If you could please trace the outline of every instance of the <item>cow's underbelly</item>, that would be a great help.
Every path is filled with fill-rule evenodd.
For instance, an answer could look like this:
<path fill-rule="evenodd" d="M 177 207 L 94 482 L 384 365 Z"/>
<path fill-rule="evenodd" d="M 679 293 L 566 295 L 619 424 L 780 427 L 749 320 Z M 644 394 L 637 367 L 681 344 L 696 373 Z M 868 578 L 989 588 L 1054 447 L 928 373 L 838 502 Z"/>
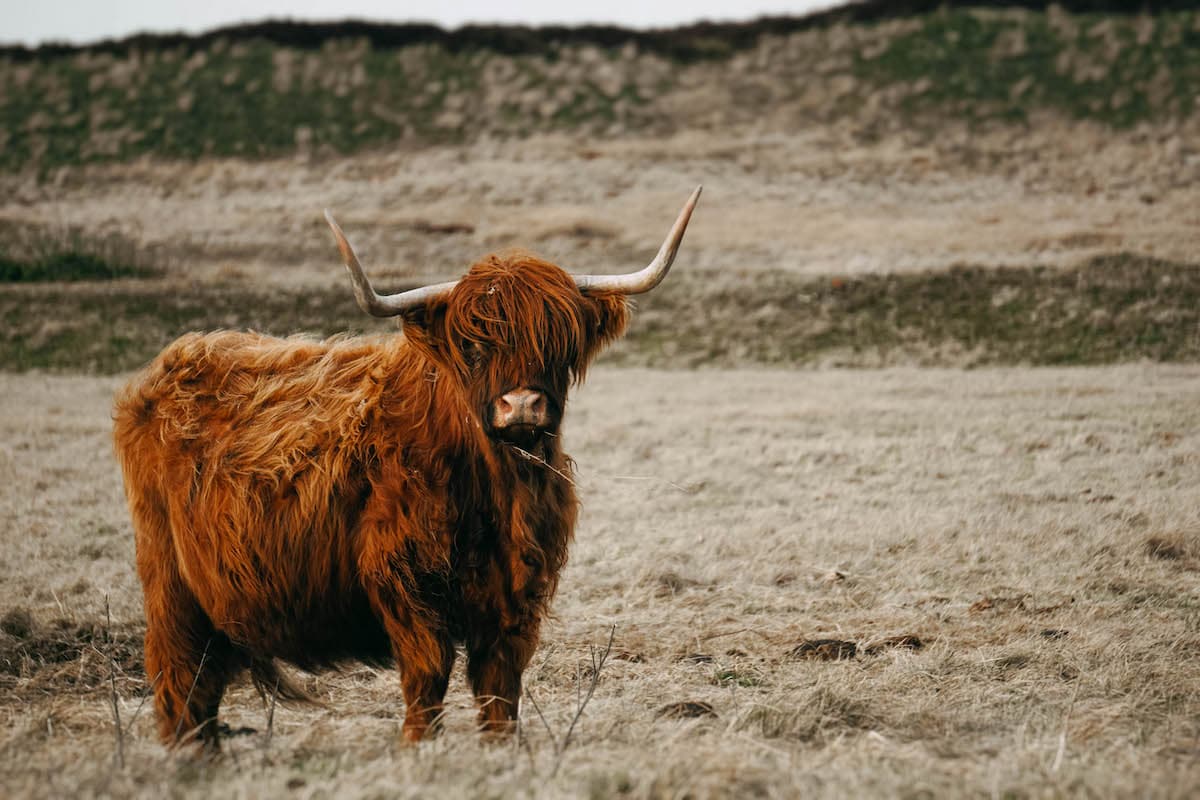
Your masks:
<path fill-rule="evenodd" d="M 382 665 L 392 662 L 392 647 L 378 612 L 369 599 L 359 566 L 362 542 L 354 527 L 366 496 L 359 488 L 340 487 L 316 505 L 320 516 L 295 514 L 296 504 L 242 501 L 229 507 L 211 501 L 172 509 L 176 556 L 181 575 L 214 627 L 250 656 L 276 658 L 310 671 L 328 668 L 350 660 Z M 394 601 L 414 607 L 394 609 L 400 619 L 414 610 L 454 643 L 480 642 L 530 626 L 538 605 L 526 599 L 541 576 L 512 575 L 512 562 L 491 527 L 474 518 L 458 530 L 455 547 L 436 563 L 447 568 L 446 572 L 414 570 L 405 578 L 395 574 L 397 592 L 388 592 Z M 405 564 L 415 566 L 411 555 Z"/>
<path fill-rule="evenodd" d="M 250 655 L 280 659 L 307 670 L 317 670 L 334 667 L 345 661 L 358 661 L 381 665 L 391 661 L 391 647 L 385 631 L 364 593 L 356 588 L 346 588 L 323 595 L 280 592 L 273 603 L 221 603 L 205 609 L 215 628 Z"/>
<path fill-rule="evenodd" d="M 176 554 L 182 577 L 215 628 L 250 655 L 281 659 L 306 669 L 322 669 L 351 659 L 380 664 L 392 658 L 388 639 L 360 583 L 345 509 L 331 503 L 322 519 L 308 520 L 277 514 L 270 518 L 260 517 L 242 525 L 212 517 L 193 517 L 175 533 Z"/>

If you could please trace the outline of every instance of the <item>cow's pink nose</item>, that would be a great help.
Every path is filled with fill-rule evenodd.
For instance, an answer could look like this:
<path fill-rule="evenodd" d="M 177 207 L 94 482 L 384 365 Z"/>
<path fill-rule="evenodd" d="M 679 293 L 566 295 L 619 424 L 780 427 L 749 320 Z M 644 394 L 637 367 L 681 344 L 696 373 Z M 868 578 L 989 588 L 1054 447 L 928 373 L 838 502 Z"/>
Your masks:
<path fill-rule="evenodd" d="M 495 401 L 495 426 L 501 428 L 516 425 L 528 425 L 539 427 L 547 425 L 547 402 L 543 393 L 529 389 L 518 389 L 505 394 Z"/>

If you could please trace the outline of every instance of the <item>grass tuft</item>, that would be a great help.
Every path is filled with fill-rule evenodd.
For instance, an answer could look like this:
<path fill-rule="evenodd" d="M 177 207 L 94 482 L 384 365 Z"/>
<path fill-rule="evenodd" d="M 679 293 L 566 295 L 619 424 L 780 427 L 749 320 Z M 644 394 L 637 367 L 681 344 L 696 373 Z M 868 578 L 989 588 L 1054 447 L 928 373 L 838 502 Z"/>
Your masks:
<path fill-rule="evenodd" d="M 125 278 L 142 278 L 162 275 L 163 268 L 154 255 L 121 234 L 95 235 L 74 227 L 52 229 L 27 226 L 0 222 L 0 283 L 103 281 Z"/>

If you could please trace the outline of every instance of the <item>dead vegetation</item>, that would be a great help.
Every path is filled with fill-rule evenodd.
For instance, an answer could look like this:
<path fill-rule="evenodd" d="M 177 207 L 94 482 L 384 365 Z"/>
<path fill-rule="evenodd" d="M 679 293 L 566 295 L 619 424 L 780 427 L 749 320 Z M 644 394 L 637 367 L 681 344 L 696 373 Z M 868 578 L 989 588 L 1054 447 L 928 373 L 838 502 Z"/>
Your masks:
<path fill-rule="evenodd" d="M 650 85 L 671 66 L 639 51 L 596 62 L 585 48 L 513 71 L 516 55 L 474 64 L 431 50 L 404 85 L 430 90 L 413 120 L 449 131 L 440 144 L 369 150 L 349 159 L 328 151 L 355 147 L 396 125 L 395 109 L 376 96 L 355 142 L 302 124 L 272 129 L 262 145 L 290 154 L 270 161 L 156 159 L 0 175 L 0 247 L 23 231 L 76 231 L 150 256 L 163 275 L 65 285 L 36 281 L 0 287 L 0 791 L 5 797 L 1187 797 L 1200 785 L 1200 160 L 1184 99 L 1162 91 L 1159 62 L 1185 52 L 1195 32 L 1134 17 L 1081 25 L 1081 14 L 1038 17 L 1057 27 L 1052 38 L 1024 39 L 1030 15 L 954 11 L 921 29 L 888 22 L 878 30 L 770 37 L 687 71 L 679 85 Z M 121 380 L 183 329 L 248 326 L 278 333 L 388 332 L 362 318 L 346 287 L 319 210 L 337 211 L 383 289 L 459 275 L 478 256 L 511 245 L 530 247 L 577 272 L 595 273 L 647 262 L 669 219 L 659 219 L 699 179 L 706 193 L 671 280 L 640 304 L 630 336 L 571 399 L 567 444 L 585 505 L 572 559 L 530 672 L 519 736 L 483 741 L 474 730 L 465 675 L 455 672 L 442 736 L 415 749 L 397 746 L 403 713 L 395 672 L 361 666 L 299 679 L 319 703 L 303 708 L 234 687 L 223 712 L 230 731 L 225 757 L 216 763 L 164 751 L 155 737 L 141 654 L 142 606 L 117 468 L 110 457 L 110 397 Z M 309 57 L 214 44 L 214 55 L 160 54 L 140 74 L 124 71 L 126 52 L 75 64 L 124 89 L 172 69 L 192 69 L 198 89 L 162 118 L 191 120 L 209 84 L 253 62 L 267 75 L 260 89 L 306 85 Z M 535 121 L 530 137 L 452 143 L 473 113 L 458 67 L 484 72 L 522 110 L 503 125 Z M 580 102 L 554 91 L 591 70 L 643 69 L 640 91 L 664 91 L 665 102 L 643 105 L 599 87 Z M 389 65 L 374 62 L 363 83 L 361 42 L 311 58 L 350 66 L 327 73 L 351 104 Z M 101 161 L 141 144 L 125 138 L 135 123 L 79 132 Z M 1026 84 L 1016 65 L 1070 40 L 1059 75 Z M 920 73 L 961 58 L 950 98 Z M 876 67 L 910 72 L 900 89 L 874 92 Z M 41 141 L 72 117 L 39 117 L 21 141 Z M 1169 47 L 1133 45 L 1126 36 L 1178 37 Z M 1089 56 L 1108 47 L 1128 58 L 1119 69 Z M 931 114 L 973 96 L 971 113 Z M 2 79 L 34 84 L 34 73 L 15 67 Z M 43 153 L 45 163 L 74 163 L 70 150 Z M 1119 91 L 1128 70 L 1145 96 Z M 1117 117 L 1160 119 L 1122 128 Z"/>
<path fill-rule="evenodd" d="M 26 608 L 17 606 L 6 611 L 0 621 L 0 688 L 5 691 L 3 704 L 29 703 L 36 698 L 64 692 L 86 696 L 107 695 L 112 681 L 117 680 L 126 692 L 138 692 L 144 677 L 141 630 L 111 630 L 101 621 L 81 622 L 66 618 L 51 619 L 43 623 L 37 622 Z"/>
<path fill-rule="evenodd" d="M 1200 449 L 1200 373 L 1192 366 L 1141 366 L 1058 370 L 704 371 L 597 370 L 572 404 L 566 435 L 579 467 L 584 516 L 551 624 L 529 674 L 520 737 L 488 743 L 475 734 L 464 675 L 453 678 L 443 736 L 409 751 L 397 745 L 402 710 L 394 672 L 365 668 L 302 679 L 319 706 L 273 707 L 242 685 L 227 700 L 226 758 L 202 764 L 162 750 L 154 735 L 140 663 L 140 604 L 120 490 L 105 442 L 113 379 L 0 374 L 0 530 L 10 550 L 0 579 L 1 780 L 9 796 L 282 794 L 565 796 L 771 796 L 1070 794 L 1186 796 L 1197 781 L 1200 574 L 1195 568 Z"/>

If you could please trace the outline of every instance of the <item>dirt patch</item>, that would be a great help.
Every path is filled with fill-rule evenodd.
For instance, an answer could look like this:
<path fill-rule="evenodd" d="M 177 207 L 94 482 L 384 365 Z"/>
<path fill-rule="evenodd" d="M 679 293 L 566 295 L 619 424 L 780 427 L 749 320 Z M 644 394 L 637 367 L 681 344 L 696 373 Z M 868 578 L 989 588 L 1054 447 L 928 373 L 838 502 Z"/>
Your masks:
<path fill-rule="evenodd" d="M 1169 561 L 1181 561 L 1189 558 L 1192 548 L 1191 543 L 1185 535 L 1180 533 L 1149 536 L 1144 542 L 1143 549 L 1146 555 L 1152 558 Z"/>
<path fill-rule="evenodd" d="M 862 648 L 862 654 L 867 655 L 878 655 L 890 650 L 908 650 L 915 651 L 925 648 L 925 643 L 918 635 L 904 634 L 882 638 L 869 644 Z"/>
<path fill-rule="evenodd" d="M 657 709 L 656 716 L 663 718 L 676 719 L 712 717 L 718 716 L 712 705 L 703 701 L 680 701 L 667 704 Z"/>
<path fill-rule="evenodd" d="M 0 619 L 0 631 L 16 639 L 26 639 L 32 634 L 34 623 L 32 616 L 28 610 L 19 607 L 8 610 Z"/>
<path fill-rule="evenodd" d="M 788 651 L 787 658 L 791 660 L 810 661 L 832 661 L 853 660 L 860 656 L 873 656 L 882 654 L 890 650 L 920 650 L 926 645 L 919 636 L 908 634 L 885 637 L 861 645 L 852 641 L 833 639 L 805 639 Z"/>
<path fill-rule="evenodd" d="M 851 660 L 855 658 L 858 652 L 858 647 L 854 642 L 834 639 L 813 639 L 802 641 L 788 652 L 788 658 L 796 660 L 811 660 L 832 661 Z"/>
<path fill-rule="evenodd" d="M 24 608 L 16 607 L 6 611 L 0 623 L 0 687 L 0 703 L 23 703 L 34 697 L 67 693 L 81 695 L 105 694 L 111 691 L 114 680 L 123 691 L 134 690 L 144 682 L 143 631 L 129 627 L 111 628 L 99 621 L 83 621 L 59 618 L 40 623 Z"/>

